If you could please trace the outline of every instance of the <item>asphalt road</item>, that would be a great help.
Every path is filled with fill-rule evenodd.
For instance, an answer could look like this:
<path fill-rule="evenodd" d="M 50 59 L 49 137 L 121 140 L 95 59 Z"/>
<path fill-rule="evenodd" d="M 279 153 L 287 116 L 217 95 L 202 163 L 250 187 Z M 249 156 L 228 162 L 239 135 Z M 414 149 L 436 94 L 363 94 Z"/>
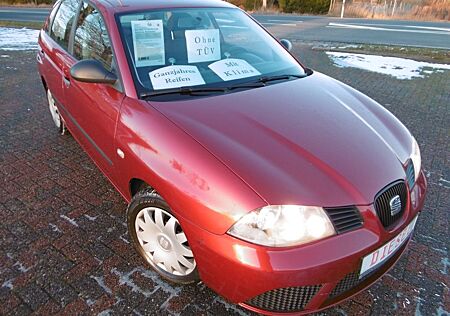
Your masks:
<path fill-rule="evenodd" d="M 431 22 L 384 20 L 358 19 L 343 18 L 343 19 L 320 16 L 274 15 L 257 15 L 253 16 L 277 36 L 282 36 L 291 40 L 308 41 L 339 42 L 365 44 L 379 44 L 450 49 L 450 23 L 440 22 Z"/>
<path fill-rule="evenodd" d="M 0 7 L 0 20 L 13 21 L 39 22 L 45 20 L 49 13 L 49 9 L 45 8 L 27 8 L 5 7 Z"/>
<path fill-rule="evenodd" d="M 340 42 L 349 43 L 394 45 L 437 48 L 450 49 L 450 23 L 442 22 L 429 22 L 361 19 L 343 19 L 320 16 L 276 15 L 254 15 L 254 17 L 278 37 L 298 41 Z M 49 13 L 47 8 L 26 8 L 0 7 L 0 20 L 27 21 L 43 21 Z"/>

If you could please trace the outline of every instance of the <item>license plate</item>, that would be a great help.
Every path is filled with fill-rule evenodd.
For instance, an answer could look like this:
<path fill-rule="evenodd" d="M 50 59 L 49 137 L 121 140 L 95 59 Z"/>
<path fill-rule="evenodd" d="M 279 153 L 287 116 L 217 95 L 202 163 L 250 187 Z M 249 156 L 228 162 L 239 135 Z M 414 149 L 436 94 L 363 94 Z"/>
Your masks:
<path fill-rule="evenodd" d="M 411 234 L 413 232 L 418 216 L 416 216 L 407 227 L 404 228 L 397 236 L 387 243 L 373 252 L 363 258 L 362 264 L 360 272 L 360 279 L 377 268 L 381 265 L 387 260 L 398 250 Z"/>

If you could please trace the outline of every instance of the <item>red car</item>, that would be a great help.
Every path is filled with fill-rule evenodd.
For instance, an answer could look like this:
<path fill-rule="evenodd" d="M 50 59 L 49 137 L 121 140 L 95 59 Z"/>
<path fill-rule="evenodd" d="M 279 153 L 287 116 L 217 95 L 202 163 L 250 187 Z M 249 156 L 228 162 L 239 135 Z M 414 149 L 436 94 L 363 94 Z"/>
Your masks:
<path fill-rule="evenodd" d="M 129 232 L 138 252 L 163 277 L 176 283 L 189 283 L 199 279 L 225 298 L 253 311 L 269 314 L 288 313 L 299 314 L 320 310 L 342 301 L 370 285 L 391 268 L 405 250 L 423 205 L 427 186 L 421 167 L 420 151 L 414 138 L 398 119 L 376 102 L 345 84 L 305 67 L 289 52 L 291 45 L 287 40 L 278 41 L 243 11 L 223 1 L 195 0 L 151 1 L 123 0 L 93 1 L 63 0 L 56 3 L 39 37 L 38 67 L 48 99 L 51 114 L 60 134 L 68 129 L 99 168 L 129 203 L 127 214 Z"/>

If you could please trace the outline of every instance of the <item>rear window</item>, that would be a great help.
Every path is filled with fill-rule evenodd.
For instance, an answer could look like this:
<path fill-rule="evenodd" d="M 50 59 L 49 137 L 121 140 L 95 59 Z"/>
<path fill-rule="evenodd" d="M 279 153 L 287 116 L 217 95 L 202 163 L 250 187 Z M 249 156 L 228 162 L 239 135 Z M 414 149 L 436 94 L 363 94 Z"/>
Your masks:
<path fill-rule="evenodd" d="M 50 36 L 62 47 L 67 50 L 70 36 L 73 24 L 79 5 L 79 0 L 64 0 L 61 4 L 55 16 L 52 26 Z"/>

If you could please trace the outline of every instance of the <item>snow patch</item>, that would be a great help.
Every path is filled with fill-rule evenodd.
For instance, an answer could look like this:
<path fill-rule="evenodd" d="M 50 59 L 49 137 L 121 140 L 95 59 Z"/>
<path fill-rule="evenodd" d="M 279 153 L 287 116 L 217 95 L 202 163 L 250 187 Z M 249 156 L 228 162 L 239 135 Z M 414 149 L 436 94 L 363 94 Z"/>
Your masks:
<path fill-rule="evenodd" d="M 74 226 L 76 227 L 80 227 L 79 226 L 76 222 L 76 221 L 70 218 L 65 215 L 60 215 L 60 217 L 64 219 Z"/>
<path fill-rule="evenodd" d="M 94 279 L 103 290 L 110 295 L 112 295 L 112 291 L 106 284 L 103 278 L 104 277 L 100 277 L 92 276 L 91 274 L 91 278 Z"/>
<path fill-rule="evenodd" d="M 12 265 L 14 266 L 12 267 L 17 267 L 17 268 L 19 271 L 24 273 L 29 271 L 32 267 L 33 267 L 35 266 L 29 267 L 28 268 L 23 265 L 20 261 L 18 261 Z"/>
<path fill-rule="evenodd" d="M 3 282 L 2 287 L 7 288 L 11 290 L 14 288 L 13 285 L 13 279 L 8 279 L 10 280 L 5 280 L 7 281 Z"/>
<path fill-rule="evenodd" d="M 437 72 L 442 72 L 445 70 L 450 70 L 450 64 L 439 64 L 435 63 L 421 62 L 409 59 L 394 57 L 387 57 L 376 55 L 371 55 L 335 52 L 325 52 L 337 67 L 342 68 L 351 67 L 393 76 L 398 79 L 402 79 L 423 78 L 427 75 Z"/>
<path fill-rule="evenodd" d="M 12 28 L 0 27 L 0 50 L 16 51 L 25 50 L 37 50 L 38 46 L 37 42 L 39 31 L 25 28 L 17 29 L 19 28 Z"/>

